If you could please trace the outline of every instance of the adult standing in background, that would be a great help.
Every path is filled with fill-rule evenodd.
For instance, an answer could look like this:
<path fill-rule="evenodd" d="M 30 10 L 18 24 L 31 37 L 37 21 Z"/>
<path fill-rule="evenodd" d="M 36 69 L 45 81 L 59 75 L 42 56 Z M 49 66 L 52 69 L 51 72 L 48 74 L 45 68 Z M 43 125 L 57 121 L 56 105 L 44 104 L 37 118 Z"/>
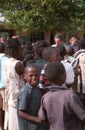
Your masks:
<path fill-rule="evenodd" d="M 77 42 L 77 41 L 76 37 L 72 37 L 69 39 L 70 47 L 71 45 L 74 50 L 74 54 L 76 52 L 78 47 Z"/>
<path fill-rule="evenodd" d="M 58 35 L 57 33 L 54 37 L 54 42 L 56 43 L 52 45 L 52 47 L 56 47 L 62 45 L 63 45 L 64 42 L 64 38 L 63 34 L 58 33 Z"/>

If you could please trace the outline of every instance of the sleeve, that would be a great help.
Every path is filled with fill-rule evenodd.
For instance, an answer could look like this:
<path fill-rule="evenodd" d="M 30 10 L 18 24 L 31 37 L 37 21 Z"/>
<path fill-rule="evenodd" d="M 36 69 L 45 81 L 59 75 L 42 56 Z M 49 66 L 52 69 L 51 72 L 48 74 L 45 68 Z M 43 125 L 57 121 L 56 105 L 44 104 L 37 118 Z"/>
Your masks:
<path fill-rule="evenodd" d="M 76 58 L 74 58 L 71 63 L 71 64 L 73 67 L 74 69 L 76 67 L 78 63 L 78 59 Z"/>
<path fill-rule="evenodd" d="M 30 93 L 26 92 L 24 92 L 18 95 L 18 109 L 21 110 L 26 111 L 28 108 L 28 106 L 30 102 Z"/>
<path fill-rule="evenodd" d="M 47 114 L 45 109 L 44 98 L 42 98 L 40 107 L 38 113 L 38 118 L 39 116 L 42 120 L 46 120 L 47 118 Z"/>
<path fill-rule="evenodd" d="M 77 94 L 73 92 L 72 95 L 71 97 L 70 95 L 70 107 L 73 113 L 75 113 L 77 117 L 81 120 L 85 120 L 85 108 L 79 98 Z"/>
<path fill-rule="evenodd" d="M 66 78 L 66 82 L 65 80 L 66 84 L 72 84 L 74 81 L 74 72 L 73 68 L 69 63 L 68 66 L 65 66 L 66 70 L 66 76 L 67 74 Z"/>

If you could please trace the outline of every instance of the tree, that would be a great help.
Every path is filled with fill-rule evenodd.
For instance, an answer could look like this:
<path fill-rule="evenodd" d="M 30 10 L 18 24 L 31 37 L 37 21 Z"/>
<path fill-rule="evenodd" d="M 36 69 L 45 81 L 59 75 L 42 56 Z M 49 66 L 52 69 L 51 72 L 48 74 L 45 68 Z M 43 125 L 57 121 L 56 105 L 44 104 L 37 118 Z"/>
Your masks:
<path fill-rule="evenodd" d="M 57 31 L 61 32 L 64 31 L 64 32 L 72 30 L 76 30 L 78 26 L 80 27 L 84 27 L 85 25 L 85 19 L 84 21 L 85 13 L 85 4 L 84 0 L 22 0 L 24 1 L 20 0 L 17 1 L 13 0 L 5 0 L 3 3 L 1 0 L 0 4 L 1 4 L 0 8 L 1 7 L 0 11 L 4 17 L 5 17 L 8 22 L 6 22 L 7 25 L 12 26 L 16 28 L 20 28 L 20 29 L 32 31 L 32 30 L 51 31 Z"/>

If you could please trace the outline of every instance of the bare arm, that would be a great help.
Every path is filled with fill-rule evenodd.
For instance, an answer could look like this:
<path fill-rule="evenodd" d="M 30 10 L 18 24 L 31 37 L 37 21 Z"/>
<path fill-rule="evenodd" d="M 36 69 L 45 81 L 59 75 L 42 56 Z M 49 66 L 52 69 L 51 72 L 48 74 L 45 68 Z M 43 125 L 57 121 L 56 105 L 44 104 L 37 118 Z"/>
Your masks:
<path fill-rule="evenodd" d="M 41 124 L 48 125 L 49 127 L 49 123 L 48 120 L 43 120 L 39 117 L 35 116 L 32 116 L 28 114 L 23 111 L 19 110 L 18 113 L 19 116 L 24 119 L 30 121 L 38 123 L 43 123 Z"/>
<path fill-rule="evenodd" d="M 22 63 L 21 62 L 17 62 L 15 68 L 16 71 L 19 76 L 23 75 L 24 71 L 24 67 Z"/>
<path fill-rule="evenodd" d="M 28 114 L 23 111 L 19 110 L 18 113 L 18 115 L 22 118 L 27 119 L 25 120 L 32 121 L 37 123 L 41 123 L 42 120 L 38 117 L 34 116 L 32 116 Z"/>

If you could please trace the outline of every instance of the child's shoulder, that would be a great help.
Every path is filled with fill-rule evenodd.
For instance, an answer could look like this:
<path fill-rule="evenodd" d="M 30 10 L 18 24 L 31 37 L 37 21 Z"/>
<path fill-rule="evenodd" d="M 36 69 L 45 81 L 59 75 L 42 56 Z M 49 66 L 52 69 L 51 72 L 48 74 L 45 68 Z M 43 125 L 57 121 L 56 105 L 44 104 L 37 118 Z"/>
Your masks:
<path fill-rule="evenodd" d="M 77 96 L 77 94 L 74 90 L 70 89 L 67 90 L 66 89 L 64 94 L 66 98 L 67 97 L 71 99 L 72 99 Z"/>
<path fill-rule="evenodd" d="M 28 84 L 26 84 L 19 90 L 18 95 L 19 96 L 25 94 L 30 94 L 32 90 L 32 87 Z"/>
<path fill-rule="evenodd" d="M 53 92 L 56 92 L 56 95 L 58 91 L 59 92 L 63 95 L 62 96 L 66 95 L 64 96 L 71 96 L 76 95 L 76 92 L 74 90 L 70 89 L 64 89 L 60 91 L 56 90 L 49 91 L 43 95 L 43 98 L 45 98 L 51 95 L 54 95 Z"/>

